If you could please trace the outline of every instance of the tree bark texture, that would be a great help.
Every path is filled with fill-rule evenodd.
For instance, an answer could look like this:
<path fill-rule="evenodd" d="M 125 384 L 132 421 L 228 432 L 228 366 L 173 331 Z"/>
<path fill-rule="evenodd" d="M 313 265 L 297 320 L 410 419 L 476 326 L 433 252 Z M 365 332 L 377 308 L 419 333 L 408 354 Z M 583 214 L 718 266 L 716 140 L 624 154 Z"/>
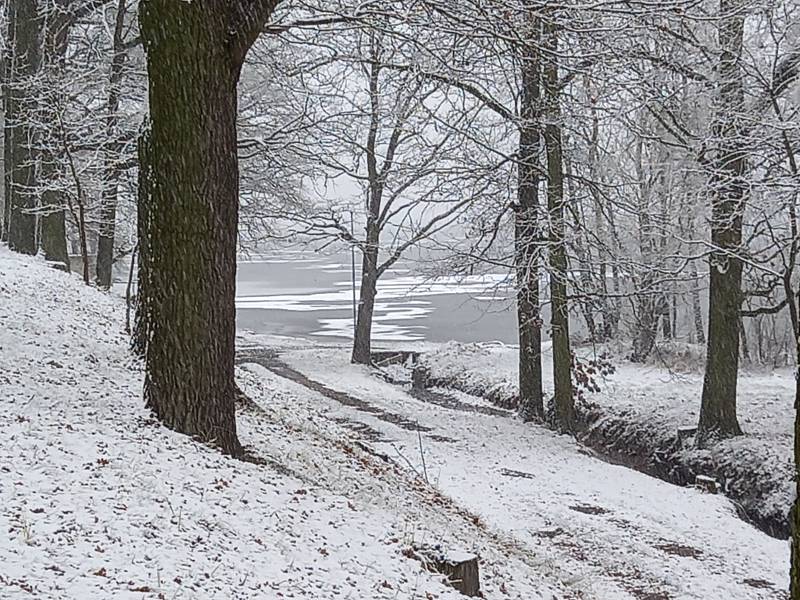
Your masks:
<path fill-rule="evenodd" d="M 196 0 L 190 3 L 171 0 L 144 0 L 140 7 L 140 27 L 147 59 L 151 132 L 147 150 L 148 190 L 146 237 L 141 258 L 146 270 L 146 350 L 145 403 L 166 426 L 218 446 L 225 453 L 237 455 L 242 451 L 236 432 L 234 364 L 235 342 L 235 292 L 239 178 L 237 150 L 237 84 L 245 54 L 263 28 L 276 4 L 275 0 L 251 0 L 232 3 L 221 0 Z"/>
<path fill-rule="evenodd" d="M 800 313 L 800 291 L 795 294 L 787 295 L 795 347 L 795 399 L 794 406 L 795 410 L 794 433 L 795 487 L 796 496 L 789 515 L 791 535 L 790 568 L 790 590 L 791 600 L 800 600 Z"/>
<path fill-rule="evenodd" d="M 363 253 L 361 280 L 352 358 L 352 362 L 358 364 L 371 364 L 371 334 L 375 300 L 377 293 L 378 234 L 375 227 L 368 225 L 367 230 L 367 245 Z"/>
<path fill-rule="evenodd" d="M 149 231 L 150 213 L 150 200 L 152 196 L 150 171 L 151 159 L 148 150 L 150 146 L 150 123 L 148 118 L 142 124 L 137 144 L 138 166 L 137 226 L 138 252 L 136 288 L 136 306 L 131 344 L 133 352 L 143 358 L 145 357 L 149 334 L 149 312 L 147 303 L 149 274 L 148 276 L 150 237 Z"/>
<path fill-rule="evenodd" d="M 545 30 L 546 57 L 544 62 L 546 121 L 544 133 L 547 162 L 547 194 L 549 221 L 549 252 L 552 338 L 553 343 L 554 395 L 554 414 L 555 424 L 561 431 L 572 432 L 575 427 L 575 416 L 571 374 L 572 359 L 569 335 L 569 313 L 567 293 L 568 270 L 565 233 L 565 207 L 561 123 L 561 113 L 559 103 L 558 31 L 555 23 L 547 23 Z"/>
<path fill-rule="evenodd" d="M 517 204 L 515 215 L 515 253 L 517 292 L 517 309 L 519 340 L 519 366 L 520 414 L 524 422 L 544 417 L 542 374 L 540 300 L 539 296 L 540 252 L 538 241 L 540 234 L 539 216 L 540 209 L 539 200 L 541 127 L 540 88 L 541 64 L 538 47 L 540 21 L 532 19 L 531 26 L 532 30 L 530 44 L 525 46 L 520 56 L 521 92 Z"/>
<path fill-rule="evenodd" d="M 746 168 L 746 143 L 743 137 L 742 113 L 744 108 L 743 76 L 740 67 L 745 17 L 736 0 L 720 0 L 719 43 L 721 48 L 717 113 L 713 131 L 718 148 L 711 180 L 711 236 L 714 249 L 709 258 L 710 266 L 707 354 L 698 431 L 698 440 L 701 444 L 710 437 L 730 437 L 742 434 L 737 418 L 736 403 L 740 343 L 739 318 L 742 301 L 742 262 L 739 256 L 742 250 L 742 217 L 747 195 Z"/>
<path fill-rule="evenodd" d="M 32 94 L 32 86 L 41 64 L 41 21 L 36 0 L 14 0 L 8 7 L 8 42 L 10 50 L 8 58 L 5 138 L 7 183 L 6 200 L 8 207 L 8 248 L 18 252 L 33 255 L 37 253 L 37 199 L 36 194 L 37 178 L 36 165 L 37 159 L 35 123 L 30 116 L 36 107 Z"/>
<path fill-rule="evenodd" d="M 62 179 L 64 158 L 58 138 L 58 116 L 52 113 L 63 104 L 55 97 L 48 107 L 43 107 L 49 124 L 43 135 L 47 138 L 43 146 L 40 178 L 44 188 L 41 200 L 41 244 L 46 260 L 63 265 L 66 271 L 70 270 L 66 230 L 66 213 L 67 203 L 63 190 L 59 189 L 58 182 Z M 43 69 L 48 76 L 46 83 L 53 80 L 55 86 L 59 86 L 63 76 L 72 19 L 71 15 L 58 4 L 53 3 L 45 15 Z M 64 94 L 60 89 L 53 89 L 49 92 L 57 97 Z"/>

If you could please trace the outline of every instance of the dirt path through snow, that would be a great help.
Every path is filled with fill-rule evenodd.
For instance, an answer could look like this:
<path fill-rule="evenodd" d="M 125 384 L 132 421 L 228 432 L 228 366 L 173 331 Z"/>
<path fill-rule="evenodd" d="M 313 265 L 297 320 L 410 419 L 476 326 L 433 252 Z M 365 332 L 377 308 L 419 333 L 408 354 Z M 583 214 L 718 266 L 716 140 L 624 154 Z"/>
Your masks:
<path fill-rule="evenodd" d="M 328 416 L 340 422 L 347 421 L 379 451 L 428 476 L 431 482 L 464 507 L 480 515 L 491 526 L 513 536 L 546 561 L 553 561 L 573 576 L 569 584 L 598 600 L 670 600 L 719 598 L 749 600 L 786 599 L 787 546 L 740 521 L 726 499 L 675 486 L 586 455 L 577 442 L 539 427 L 526 425 L 488 408 L 480 400 L 461 394 L 433 393 L 434 398 L 418 397 L 376 377 L 371 370 L 350 364 L 344 351 L 312 348 L 293 350 L 278 358 L 275 352 L 247 348 L 240 354 L 239 363 L 254 363 L 319 394 L 328 404 Z"/>

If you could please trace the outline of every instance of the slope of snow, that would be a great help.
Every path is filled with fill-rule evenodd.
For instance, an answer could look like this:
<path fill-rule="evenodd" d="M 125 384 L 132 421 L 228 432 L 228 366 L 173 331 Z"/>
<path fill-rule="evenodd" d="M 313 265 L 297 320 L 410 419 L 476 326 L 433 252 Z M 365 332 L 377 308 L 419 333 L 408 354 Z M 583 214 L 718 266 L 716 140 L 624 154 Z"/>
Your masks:
<path fill-rule="evenodd" d="M 241 370 L 241 382 L 256 404 L 239 415 L 240 438 L 265 464 L 239 462 L 158 425 L 142 407 L 140 365 L 128 355 L 121 303 L 35 260 L 0 251 L 0 527 L 0 594 L 1 598 L 94 599 L 394 598 L 455 599 L 461 596 L 404 554 L 414 542 L 438 542 L 447 548 L 480 550 L 483 581 L 487 598 L 571 598 L 556 567 L 545 565 L 512 539 L 494 533 L 433 489 L 353 443 L 352 434 L 324 417 L 313 395 L 277 377 Z"/>
<path fill-rule="evenodd" d="M 765 525 L 783 533 L 786 527 L 786 516 L 794 496 L 793 434 L 794 422 L 794 375 L 789 369 L 776 369 L 771 372 L 745 372 L 739 378 L 737 411 L 745 436 L 713 444 L 708 450 L 698 450 L 690 442 L 673 451 L 678 429 L 695 427 L 698 420 L 703 377 L 696 369 L 681 373 L 656 365 L 641 365 L 623 361 L 615 365 L 615 373 L 598 379 L 599 392 L 586 394 L 587 399 L 598 407 L 599 420 L 593 424 L 587 434 L 589 443 L 608 443 L 642 452 L 672 452 L 683 465 L 700 472 L 713 471 L 726 480 L 731 496 L 744 504 L 747 512 Z M 455 386 L 459 390 L 485 397 L 501 405 L 515 404 L 518 396 L 518 356 L 516 348 L 500 345 L 449 343 L 426 353 L 422 358 L 435 384 Z M 543 368 L 545 395 L 552 394 L 552 357 L 548 344 L 543 351 Z M 580 349 L 585 355 L 590 349 Z"/>
<path fill-rule="evenodd" d="M 695 425 L 698 418 L 699 402 L 703 379 L 702 372 L 678 372 L 659 365 L 640 365 L 624 361 L 615 361 L 615 373 L 597 380 L 601 391 L 588 397 L 591 401 L 620 410 L 633 410 L 651 414 L 655 411 L 672 427 Z M 435 379 L 457 379 L 474 392 L 484 395 L 491 390 L 499 390 L 504 398 L 513 399 L 518 393 L 518 352 L 516 347 L 499 344 L 464 344 L 452 342 L 428 349 L 423 359 Z M 746 434 L 757 439 L 769 439 L 782 446 L 791 445 L 794 422 L 793 400 L 794 392 L 794 375 L 790 368 L 781 368 L 766 372 L 744 372 L 740 374 L 738 410 L 740 422 Z M 552 394 L 552 363 L 551 344 L 547 341 L 543 346 L 543 374 L 545 395 Z M 590 356 L 591 348 L 578 349 L 578 354 Z"/>
<path fill-rule="evenodd" d="M 442 491 L 518 541 L 549 564 L 557 564 L 565 573 L 569 587 L 592 599 L 703 599 L 749 600 L 786 597 L 788 577 L 788 544 L 767 536 L 738 519 L 733 504 L 722 496 L 705 494 L 696 489 L 678 487 L 587 455 L 585 450 L 568 437 L 500 415 L 479 414 L 462 405 L 461 410 L 432 404 L 378 378 L 372 370 L 349 364 L 346 349 L 315 348 L 286 351 L 281 358 L 314 380 L 367 401 L 377 409 L 398 414 L 426 429 L 412 432 L 392 424 L 372 411 L 363 411 L 320 398 L 331 414 L 362 421 L 386 436 L 381 445 L 388 455 L 401 458 L 414 472 L 425 473 Z M 483 365 L 488 378 L 497 374 Z"/>

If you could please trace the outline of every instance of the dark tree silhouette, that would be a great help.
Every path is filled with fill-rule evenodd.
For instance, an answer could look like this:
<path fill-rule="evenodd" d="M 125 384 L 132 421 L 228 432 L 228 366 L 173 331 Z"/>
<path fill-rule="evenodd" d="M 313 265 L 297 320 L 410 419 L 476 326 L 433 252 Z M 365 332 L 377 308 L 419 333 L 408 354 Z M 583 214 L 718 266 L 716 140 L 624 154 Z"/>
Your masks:
<path fill-rule="evenodd" d="M 10 249 L 27 254 L 37 254 L 36 231 L 37 227 L 35 186 L 36 182 L 36 134 L 31 115 L 35 106 L 32 90 L 33 81 L 40 67 L 42 58 L 41 45 L 42 27 L 37 0 L 16 0 L 10 3 L 8 15 L 8 54 L 6 58 L 4 103 L 5 119 L 4 146 L 5 206 L 3 224 L 3 238 L 7 238 Z"/>
<path fill-rule="evenodd" d="M 66 90 L 59 84 L 62 80 L 66 65 L 70 31 L 76 17 L 71 10 L 77 3 L 65 0 L 58 2 L 49 2 L 44 5 L 46 9 L 43 15 L 43 54 L 41 67 L 45 76 L 39 85 L 47 87 L 48 97 L 40 109 L 49 126 L 42 131 L 40 178 L 45 187 L 41 194 L 41 247 L 47 260 L 62 267 L 66 270 L 70 269 L 67 241 L 65 212 L 67 204 L 64 191 L 47 183 L 57 180 L 64 170 L 65 160 L 61 142 L 58 138 L 59 118 L 56 113 L 63 100 Z"/>
<path fill-rule="evenodd" d="M 519 369 L 520 415 L 526 421 L 543 418 L 544 411 L 542 380 L 541 330 L 539 278 L 540 274 L 540 201 L 539 197 L 540 169 L 539 158 L 541 142 L 541 64 L 539 47 L 541 23 L 539 19 L 530 18 L 530 41 L 522 47 L 519 58 L 521 83 L 517 204 L 515 212 L 515 262 L 517 281 L 517 307 L 519 346 Z"/>
<path fill-rule="evenodd" d="M 571 368 L 572 360 L 569 333 L 569 314 L 567 289 L 568 269 L 565 233 L 565 211 L 563 159 L 559 82 L 558 26 L 554 21 L 547 21 L 544 27 L 544 46 L 547 53 L 544 62 L 544 82 L 546 121 L 544 133 L 547 167 L 547 204 L 550 222 L 549 235 L 549 255 L 554 388 L 554 424 L 560 431 L 573 432 L 575 427 L 575 415 Z"/>
<path fill-rule="evenodd" d="M 242 450 L 236 433 L 234 365 L 235 339 L 235 288 L 239 177 L 237 150 L 237 85 L 245 55 L 269 19 L 279 0 L 195 0 L 189 3 L 172 0 L 143 0 L 140 7 L 140 28 L 147 58 L 151 128 L 146 156 L 148 160 L 147 237 L 141 259 L 147 275 L 145 404 L 169 427 L 218 446 L 223 452 L 237 456 Z"/>
<path fill-rule="evenodd" d="M 800 600 L 800 468 L 796 465 L 800 465 L 800 336 L 795 335 L 795 342 L 796 363 L 795 372 L 795 396 L 794 447 L 794 458 L 797 471 L 795 481 L 796 497 L 790 512 L 791 547 L 790 568 L 790 588 L 792 600 Z M 795 306 L 800 305 L 800 293 L 795 299 Z M 797 320 L 797 311 L 795 307 L 795 323 Z"/>

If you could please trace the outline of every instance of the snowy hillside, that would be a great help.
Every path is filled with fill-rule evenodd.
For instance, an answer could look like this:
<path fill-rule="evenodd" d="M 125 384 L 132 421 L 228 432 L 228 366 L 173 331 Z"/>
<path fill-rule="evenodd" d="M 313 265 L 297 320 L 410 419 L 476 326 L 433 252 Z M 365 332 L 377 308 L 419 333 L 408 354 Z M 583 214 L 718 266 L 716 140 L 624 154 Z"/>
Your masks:
<path fill-rule="evenodd" d="M 285 351 L 280 358 L 308 379 L 326 386 L 330 399 L 323 401 L 333 416 L 358 420 L 381 434 L 375 445 L 421 474 L 426 472 L 430 480 L 456 502 L 479 514 L 488 525 L 499 529 L 565 572 L 569 587 L 598 600 L 731 600 L 780 599 L 786 597 L 789 543 L 772 538 L 739 519 L 734 504 L 725 497 L 667 483 L 628 468 L 604 462 L 568 436 L 560 436 L 543 427 L 521 423 L 511 413 L 494 408 L 485 401 L 463 393 L 421 392 L 384 382 L 372 370 L 349 364 L 348 351 L 318 347 Z M 424 465 L 421 460 L 420 443 L 424 450 Z M 344 398 L 332 392 L 347 392 Z M 421 439 L 414 426 L 422 428 Z"/>
<path fill-rule="evenodd" d="M 739 377 L 737 410 L 745 436 L 714 443 L 702 451 L 696 448 L 691 437 L 682 441 L 677 439 L 679 430 L 689 431 L 697 425 L 703 377 L 702 372 L 677 372 L 662 364 L 643 365 L 615 359 L 613 373 L 597 377 L 598 391 L 585 394 L 589 405 L 581 407 L 583 418 L 589 421 L 580 437 L 586 444 L 623 463 L 635 465 L 647 472 L 680 484 L 694 484 L 695 474 L 714 476 L 749 518 L 761 528 L 783 538 L 788 537 L 788 512 L 794 497 L 793 431 L 794 427 L 794 374 L 789 368 L 744 373 Z M 499 405 L 515 405 L 518 397 L 518 357 L 516 348 L 503 345 L 449 343 L 425 353 L 421 359 L 430 377 L 429 384 L 450 387 L 487 398 Z M 552 354 L 548 345 L 544 347 L 543 370 L 546 396 L 552 393 Z M 586 358 L 592 358 L 592 349 L 588 347 L 577 350 Z M 702 359 L 693 361 L 694 366 L 702 365 Z"/>
<path fill-rule="evenodd" d="M 36 260 L 0 253 L 0 492 L 0 586 L 0 598 L 96 599 L 250 598 L 453 599 L 463 597 L 407 555 L 414 544 L 434 544 L 479 555 L 484 598 L 615 600 L 784 599 L 789 547 L 738 520 L 733 505 L 723 497 L 671 485 L 594 458 L 571 439 L 525 424 L 469 395 L 418 397 L 365 368 L 349 365 L 346 350 L 252 336 L 241 348 L 239 382 L 255 403 L 239 411 L 240 438 L 260 464 L 237 462 L 158 425 L 142 407 L 140 365 L 128 355 L 121 303 Z"/>
<path fill-rule="evenodd" d="M 61 599 L 228 598 L 456 598 L 461 596 L 404 554 L 413 542 L 438 542 L 449 548 L 474 548 L 480 550 L 482 583 L 487 598 L 576 598 L 559 579 L 559 571 L 504 537 L 492 533 L 476 519 L 400 469 L 360 449 L 345 430 L 318 413 L 313 397 L 305 396 L 276 377 L 260 380 L 243 370 L 241 382 L 259 406 L 240 415 L 241 439 L 266 465 L 238 462 L 161 427 L 143 410 L 140 392 L 142 373 L 128 354 L 126 336 L 122 333 L 123 307 L 115 300 L 39 262 L 0 250 L 0 528 L 0 597 Z"/>

